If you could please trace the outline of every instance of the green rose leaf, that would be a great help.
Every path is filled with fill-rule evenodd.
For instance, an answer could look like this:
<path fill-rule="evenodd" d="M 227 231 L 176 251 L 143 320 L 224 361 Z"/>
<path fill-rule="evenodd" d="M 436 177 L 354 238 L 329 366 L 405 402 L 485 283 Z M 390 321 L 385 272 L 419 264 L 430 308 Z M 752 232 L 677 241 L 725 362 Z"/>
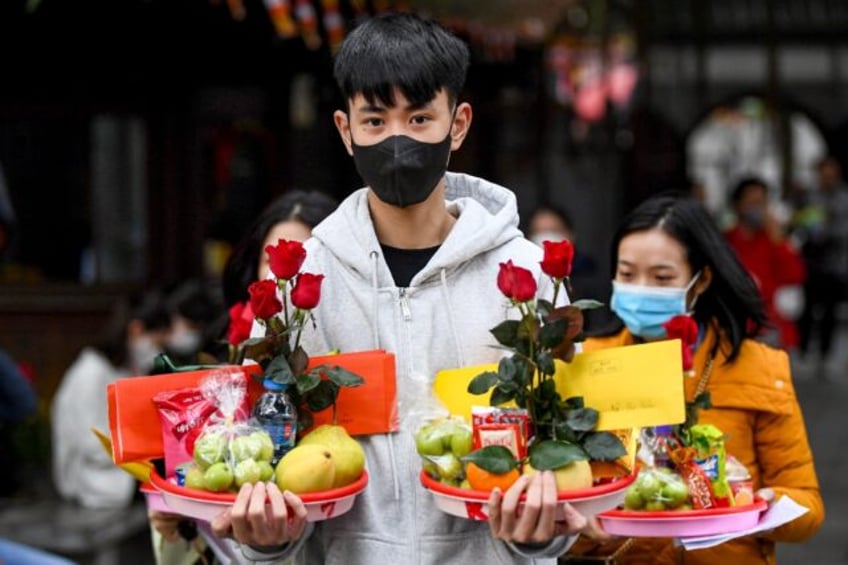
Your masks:
<path fill-rule="evenodd" d="M 296 377 L 296 383 L 298 392 L 303 395 L 317 387 L 321 383 L 320 373 L 313 371 L 306 374 L 302 374 Z"/>
<path fill-rule="evenodd" d="M 554 308 L 551 302 L 547 300 L 543 299 L 537 299 L 537 310 L 543 318 L 547 316 Z"/>
<path fill-rule="evenodd" d="M 498 373 L 487 371 L 476 376 L 470 381 L 467 390 L 470 394 L 480 395 L 486 392 L 498 382 Z"/>
<path fill-rule="evenodd" d="M 504 474 L 517 467 L 518 463 L 513 454 L 510 450 L 503 446 L 488 446 L 483 448 L 476 450 L 461 458 L 465 462 L 471 462 L 483 469 L 494 474 Z"/>
<path fill-rule="evenodd" d="M 339 392 L 339 387 L 333 382 L 329 380 L 321 380 L 321 382 L 305 396 L 307 406 L 311 411 L 316 412 L 326 409 L 334 404 Z"/>
<path fill-rule="evenodd" d="M 564 422 L 557 422 L 554 426 L 554 438 L 573 443 L 579 443 L 580 438 L 576 432 Z"/>
<path fill-rule="evenodd" d="M 506 320 L 490 330 L 493 335 L 498 342 L 499 343 L 506 346 L 512 346 L 517 339 L 519 322 L 514 320 Z"/>
<path fill-rule="evenodd" d="M 514 381 L 519 369 L 513 359 L 509 357 L 500 359 L 498 367 L 498 377 L 500 381 Z"/>
<path fill-rule="evenodd" d="M 597 424 L 599 415 L 596 409 L 589 408 L 582 408 L 578 409 L 572 409 L 568 411 L 566 418 L 566 424 L 576 431 L 589 431 L 594 430 Z"/>
<path fill-rule="evenodd" d="M 582 396 L 575 397 L 571 397 L 565 400 L 565 406 L 569 409 L 580 409 L 584 407 L 584 401 Z"/>
<path fill-rule="evenodd" d="M 265 371 L 267 377 L 280 384 L 289 385 L 295 383 L 295 376 L 285 356 L 283 355 L 278 355 L 272 359 Z"/>
<path fill-rule="evenodd" d="M 338 366 L 329 367 L 323 366 L 323 371 L 331 381 L 340 387 L 356 387 L 360 386 L 364 383 L 364 379 L 360 376 L 342 367 Z"/>
<path fill-rule="evenodd" d="M 522 319 L 519 323 L 517 334 L 517 339 L 525 341 L 535 341 L 539 331 L 539 324 L 537 319 L 533 315 L 529 314 L 522 318 Z"/>
<path fill-rule="evenodd" d="M 541 351 L 536 356 L 536 362 L 540 372 L 545 375 L 553 375 L 555 372 L 555 366 L 553 356 L 547 351 Z M 549 383 L 553 381 L 545 381 Z"/>
<path fill-rule="evenodd" d="M 611 461 L 627 454 L 626 450 L 620 439 L 615 435 L 609 432 L 594 432 L 587 434 L 583 443 L 583 447 L 589 455 L 591 459 L 605 461 Z"/>
<path fill-rule="evenodd" d="M 542 346 L 546 348 L 551 348 L 560 344 L 564 339 L 568 325 L 568 321 L 564 319 L 557 319 L 542 326 L 539 337 Z"/>
<path fill-rule="evenodd" d="M 509 402 L 515 399 L 516 391 L 514 387 L 507 387 L 503 385 L 499 385 L 493 389 L 490 399 L 490 406 L 498 406 Z"/>
<path fill-rule="evenodd" d="M 575 444 L 558 440 L 545 440 L 532 445 L 529 450 L 529 460 L 532 467 L 538 470 L 553 470 L 576 461 L 590 459 L 585 451 L 579 446 Z"/>

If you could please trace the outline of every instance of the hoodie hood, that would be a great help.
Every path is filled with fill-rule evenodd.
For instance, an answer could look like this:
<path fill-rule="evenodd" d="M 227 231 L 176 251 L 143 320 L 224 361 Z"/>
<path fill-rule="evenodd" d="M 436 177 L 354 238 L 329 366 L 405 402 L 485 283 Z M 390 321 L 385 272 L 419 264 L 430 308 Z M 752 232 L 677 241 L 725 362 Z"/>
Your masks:
<path fill-rule="evenodd" d="M 518 215 L 515 195 L 508 189 L 482 179 L 459 173 L 446 173 L 446 198 L 448 211 L 458 219 L 448 237 L 428 264 L 412 281 L 412 286 L 438 276 L 443 269 L 450 275 L 452 271 L 475 257 L 499 247 L 514 239 L 523 237 L 518 227 Z M 381 248 L 371 221 L 366 187 L 356 191 L 343 201 L 336 211 L 313 230 L 313 237 L 324 245 L 341 264 L 358 273 L 370 275 L 374 267 L 370 260 L 372 251 L 382 255 Z M 377 273 L 377 284 L 381 287 L 393 286 L 393 281 L 386 265 L 381 262 Z"/>

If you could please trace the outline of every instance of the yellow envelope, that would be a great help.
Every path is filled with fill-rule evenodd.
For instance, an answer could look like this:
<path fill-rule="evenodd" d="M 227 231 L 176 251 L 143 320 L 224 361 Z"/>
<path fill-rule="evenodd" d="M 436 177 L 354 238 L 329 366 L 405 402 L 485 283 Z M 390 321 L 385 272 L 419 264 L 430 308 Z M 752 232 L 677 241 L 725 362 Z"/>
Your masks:
<path fill-rule="evenodd" d="M 563 398 L 583 396 L 585 406 L 599 410 L 598 430 L 613 430 L 682 423 L 685 418 L 685 404 L 683 386 L 681 344 L 679 340 L 664 340 L 645 344 L 625 346 L 577 354 L 571 363 L 557 362 L 556 382 L 558 390 Z M 489 394 L 473 395 L 467 392 L 468 383 L 477 375 L 486 371 L 497 372 L 497 364 L 492 364 L 440 371 L 436 376 L 433 388 L 436 395 L 452 414 L 460 415 L 470 421 L 471 407 L 475 405 L 489 405 Z"/>

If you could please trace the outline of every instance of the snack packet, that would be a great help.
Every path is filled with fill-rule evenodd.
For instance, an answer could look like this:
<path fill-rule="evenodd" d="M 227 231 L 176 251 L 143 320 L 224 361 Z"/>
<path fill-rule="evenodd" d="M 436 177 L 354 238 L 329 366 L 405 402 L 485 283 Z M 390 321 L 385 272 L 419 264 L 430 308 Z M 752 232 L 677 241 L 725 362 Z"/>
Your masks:
<path fill-rule="evenodd" d="M 726 452 L 723 432 L 711 424 L 697 424 L 690 428 L 691 445 L 697 450 L 697 463 L 709 478 L 712 486 L 712 490 L 717 506 L 721 507 L 734 506 L 732 491 L 726 475 Z"/>
<path fill-rule="evenodd" d="M 474 443 L 473 444 L 474 449 L 478 449 L 492 445 L 501 445 L 510 449 L 515 457 L 520 459 L 526 456 L 530 422 L 529 414 L 526 409 L 514 408 L 504 408 L 489 406 L 472 406 L 472 426 Z"/>

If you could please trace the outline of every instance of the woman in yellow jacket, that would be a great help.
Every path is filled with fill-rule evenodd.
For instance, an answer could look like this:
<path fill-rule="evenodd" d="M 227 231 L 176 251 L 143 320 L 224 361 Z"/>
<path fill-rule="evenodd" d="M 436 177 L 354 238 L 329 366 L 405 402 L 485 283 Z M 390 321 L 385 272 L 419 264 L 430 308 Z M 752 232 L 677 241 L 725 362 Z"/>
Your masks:
<path fill-rule="evenodd" d="M 690 313 L 700 328 L 694 359 L 694 377 L 684 377 L 686 401 L 691 401 L 701 390 L 710 393 L 712 408 L 700 411 L 699 423 L 712 423 L 725 433 L 727 450 L 749 469 L 757 493 L 770 501 L 787 495 L 810 511 L 771 532 L 737 539 L 709 549 L 685 551 L 666 538 L 635 538 L 617 553 L 615 563 L 757 564 L 775 563 L 775 542 L 800 542 L 812 537 L 823 521 L 824 511 L 803 418 L 794 392 L 787 355 L 754 340 L 766 319 L 762 302 L 756 286 L 723 239 L 706 211 L 692 199 L 658 196 L 643 203 L 626 217 L 613 240 L 612 264 L 615 272 L 611 307 L 626 327 L 613 335 L 586 340 L 583 350 L 593 350 L 666 338 L 662 324 L 675 315 Z M 587 539 L 574 548 L 574 555 L 596 544 Z M 617 540 L 610 548 L 621 547 L 621 540 Z"/>

